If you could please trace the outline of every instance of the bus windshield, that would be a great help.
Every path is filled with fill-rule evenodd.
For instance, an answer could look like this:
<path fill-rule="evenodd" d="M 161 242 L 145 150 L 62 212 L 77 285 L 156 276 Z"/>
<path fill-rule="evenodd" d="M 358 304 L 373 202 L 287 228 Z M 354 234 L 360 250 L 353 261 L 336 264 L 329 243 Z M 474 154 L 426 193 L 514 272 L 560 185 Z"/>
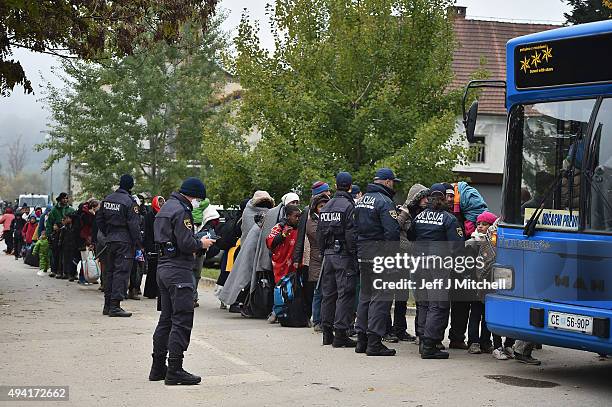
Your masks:
<path fill-rule="evenodd" d="M 511 109 L 508 125 L 507 172 L 504 182 L 504 221 L 509 224 L 524 225 L 542 203 L 544 208 L 536 226 L 537 229 L 560 230 L 577 230 L 579 225 L 580 185 L 583 179 L 581 172 L 586 149 L 588 124 L 595 104 L 595 99 L 575 100 L 516 105 Z M 574 172 L 566 172 L 570 167 L 574 168 Z"/>

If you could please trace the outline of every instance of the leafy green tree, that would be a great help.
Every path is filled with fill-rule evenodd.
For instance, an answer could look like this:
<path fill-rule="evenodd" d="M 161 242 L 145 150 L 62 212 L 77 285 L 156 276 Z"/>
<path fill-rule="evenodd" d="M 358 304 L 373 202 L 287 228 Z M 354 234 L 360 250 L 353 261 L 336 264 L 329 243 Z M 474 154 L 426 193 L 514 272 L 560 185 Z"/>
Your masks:
<path fill-rule="evenodd" d="M 563 0 L 573 9 L 568 13 L 564 13 L 564 16 L 569 24 L 580 24 L 590 22 L 612 19 L 612 0 Z"/>
<path fill-rule="evenodd" d="M 390 165 L 405 181 L 402 188 L 407 189 L 414 181 L 428 183 L 452 178 L 452 169 L 463 150 L 451 143 L 457 108 L 457 93 L 448 91 L 452 76 L 451 64 L 454 45 L 451 20 L 447 14 L 448 7 L 454 2 L 443 0 L 371 0 L 349 1 L 319 0 L 278 0 L 269 10 L 276 49 L 270 53 L 260 46 L 258 38 L 259 28 L 249 22 L 248 15 L 243 15 L 235 45 L 237 52 L 232 67 L 244 89 L 237 121 L 239 127 L 248 131 L 259 129 L 263 139 L 247 154 L 251 169 L 250 176 L 253 186 L 270 191 L 276 198 L 291 189 L 306 192 L 315 179 L 332 181 L 335 173 L 341 170 L 352 171 L 355 181 L 363 185 L 372 180 L 376 167 Z"/>
<path fill-rule="evenodd" d="M 146 50 L 105 65 L 64 62 L 64 88 L 48 87 L 46 101 L 51 112 L 52 121 L 49 141 L 38 145 L 38 149 L 49 149 L 51 153 L 45 164 L 46 168 L 63 157 L 69 157 L 73 165 L 75 176 L 80 183 L 82 192 L 99 196 L 108 192 L 122 173 L 132 173 L 136 179 L 136 190 L 146 190 L 155 193 L 169 193 L 186 176 L 200 174 L 200 153 L 204 123 L 215 111 L 209 108 L 214 102 L 214 96 L 225 79 L 225 74 L 217 64 L 219 52 L 226 46 L 219 29 L 220 20 L 215 20 L 212 27 L 204 32 L 196 27 L 186 27 L 180 42 L 175 46 L 160 42 Z"/>
<path fill-rule="evenodd" d="M 101 59 L 110 55 L 119 56 L 131 55 L 135 49 L 150 45 L 156 41 L 163 40 L 170 44 L 177 42 L 182 24 L 188 21 L 196 21 L 205 26 L 214 12 L 217 0 L 140 0 L 118 1 L 96 0 L 11 0 L 0 2 L 0 96 L 7 96 L 16 85 L 21 85 L 27 93 L 32 93 L 33 89 L 19 61 L 10 59 L 13 48 L 23 48 L 68 58 Z"/>

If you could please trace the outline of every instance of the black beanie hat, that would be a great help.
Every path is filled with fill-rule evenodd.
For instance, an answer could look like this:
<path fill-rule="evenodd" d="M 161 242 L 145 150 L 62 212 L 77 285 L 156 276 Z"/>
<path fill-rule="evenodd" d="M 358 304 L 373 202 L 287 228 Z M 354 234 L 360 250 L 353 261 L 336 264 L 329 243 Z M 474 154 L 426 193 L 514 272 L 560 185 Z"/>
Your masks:
<path fill-rule="evenodd" d="M 125 174 L 121 176 L 119 184 L 119 188 L 129 191 L 133 188 L 134 184 L 134 180 L 132 176 L 128 174 Z"/>
<path fill-rule="evenodd" d="M 206 188 L 204 184 L 200 179 L 194 177 L 190 177 L 185 179 L 180 187 L 179 192 L 185 195 L 201 199 L 206 199 Z"/>

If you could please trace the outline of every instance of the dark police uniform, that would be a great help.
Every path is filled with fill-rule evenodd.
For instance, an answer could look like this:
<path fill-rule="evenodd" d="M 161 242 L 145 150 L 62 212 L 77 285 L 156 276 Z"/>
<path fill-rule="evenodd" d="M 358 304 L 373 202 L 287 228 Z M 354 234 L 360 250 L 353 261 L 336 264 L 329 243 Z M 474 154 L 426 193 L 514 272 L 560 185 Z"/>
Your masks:
<path fill-rule="evenodd" d="M 100 208 L 96 214 L 97 227 L 104 233 L 107 243 L 105 276 L 105 314 L 111 305 L 119 306 L 119 302 L 124 299 L 127 291 L 129 278 L 135 254 L 135 247 L 142 247 L 141 241 L 139 208 L 127 190 L 119 188 L 104 199 L 100 204 Z"/>
<path fill-rule="evenodd" d="M 445 330 L 448 324 L 449 312 L 448 294 L 442 289 L 437 288 L 433 290 L 423 290 L 417 293 L 417 297 L 421 297 L 417 303 L 418 311 L 417 332 L 423 333 L 423 339 L 432 341 L 437 343 L 443 340 Z M 415 217 L 412 226 L 416 241 L 427 242 L 434 242 L 463 241 L 463 235 L 462 230 L 455 216 L 442 209 L 434 209 L 430 206 Z M 428 279 L 439 277 L 444 273 L 439 270 L 434 271 L 437 275 L 432 277 L 430 270 L 422 270 L 421 276 Z M 444 255 L 437 250 L 444 250 L 444 245 L 431 245 L 431 254 Z M 421 282 L 417 280 L 417 286 L 420 286 Z M 446 280 L 442 283 L 446 286 Z"/>
<path fill-rule="evenodd" d="M 369 348 L 372 335 L 378 344 L 387 331 L 387 318 L 390 311 L 391 301 L 380 298 L 383 294 L 381 290 L 374 290 L 371 283 L 372 261 L 377 249 L 380 249 L 383 242 L 400 242 L 400 226 L 396 219 L 397 218 L 396 207 L 392 200 L 394 192 L 383 185 L 374 183 L 368 185 L 366 193 L 355 207 L 355 219 L 358 230 L 358 238 L 357 243 L 361 281 L 361 287 L 357 312 L 356 331 L 360 334 L 367 334 Z"/>
<path fill-rule="evenodd" d="M 321 314 L 321 324 L 324 331 L 330 332 L 333 327 L 340 338 L 348 338 L 347 332 L 352 321 L 357 276 L 356 257 L 356 246 L 357 230 L 354 220 L 354 202 L 350 192 L 338 191 L 335 195 L 320 211 L 317 229 L 317 237 L 322 257 L 324 257 L 323 268 L 321 272 L 320 283 L 322 293 Z M 341 341 L 336 341 L 336 345 L 340 345 Z"/>
<path fill-rule="evenodd" d="M 192 204 L 178 192 L 174 192 L 157 214 L 154 223 L 154 240 L 161 248 L 157 271 L 157 279 L 160 295 L 158 299 L 161 310 L 160 318 L 153 337 L 153 347 L 154 353 L 169 353 L 171 357 L 182 357 L 183 353 L 188 347 L 193 324 L 194 306 L 194 288 L 192 272 L 195 260 L 194 253 L 202 248 L 202 243 L 195 238 L 192 213 Z"/>

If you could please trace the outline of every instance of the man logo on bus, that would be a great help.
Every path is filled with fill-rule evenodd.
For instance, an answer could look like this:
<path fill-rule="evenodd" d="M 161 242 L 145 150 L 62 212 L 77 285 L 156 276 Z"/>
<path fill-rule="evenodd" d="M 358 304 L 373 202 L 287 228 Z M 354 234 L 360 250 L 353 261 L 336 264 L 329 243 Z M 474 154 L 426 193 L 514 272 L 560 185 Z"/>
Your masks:
<path fill-rule="evenodd" d="M 523 70 L 526 74 L 530 67 L 530 63 L 529 65 L 530 59 L 526 56 L 525 55 L 524 60 L 521 61 L 521 70 Z"/>

